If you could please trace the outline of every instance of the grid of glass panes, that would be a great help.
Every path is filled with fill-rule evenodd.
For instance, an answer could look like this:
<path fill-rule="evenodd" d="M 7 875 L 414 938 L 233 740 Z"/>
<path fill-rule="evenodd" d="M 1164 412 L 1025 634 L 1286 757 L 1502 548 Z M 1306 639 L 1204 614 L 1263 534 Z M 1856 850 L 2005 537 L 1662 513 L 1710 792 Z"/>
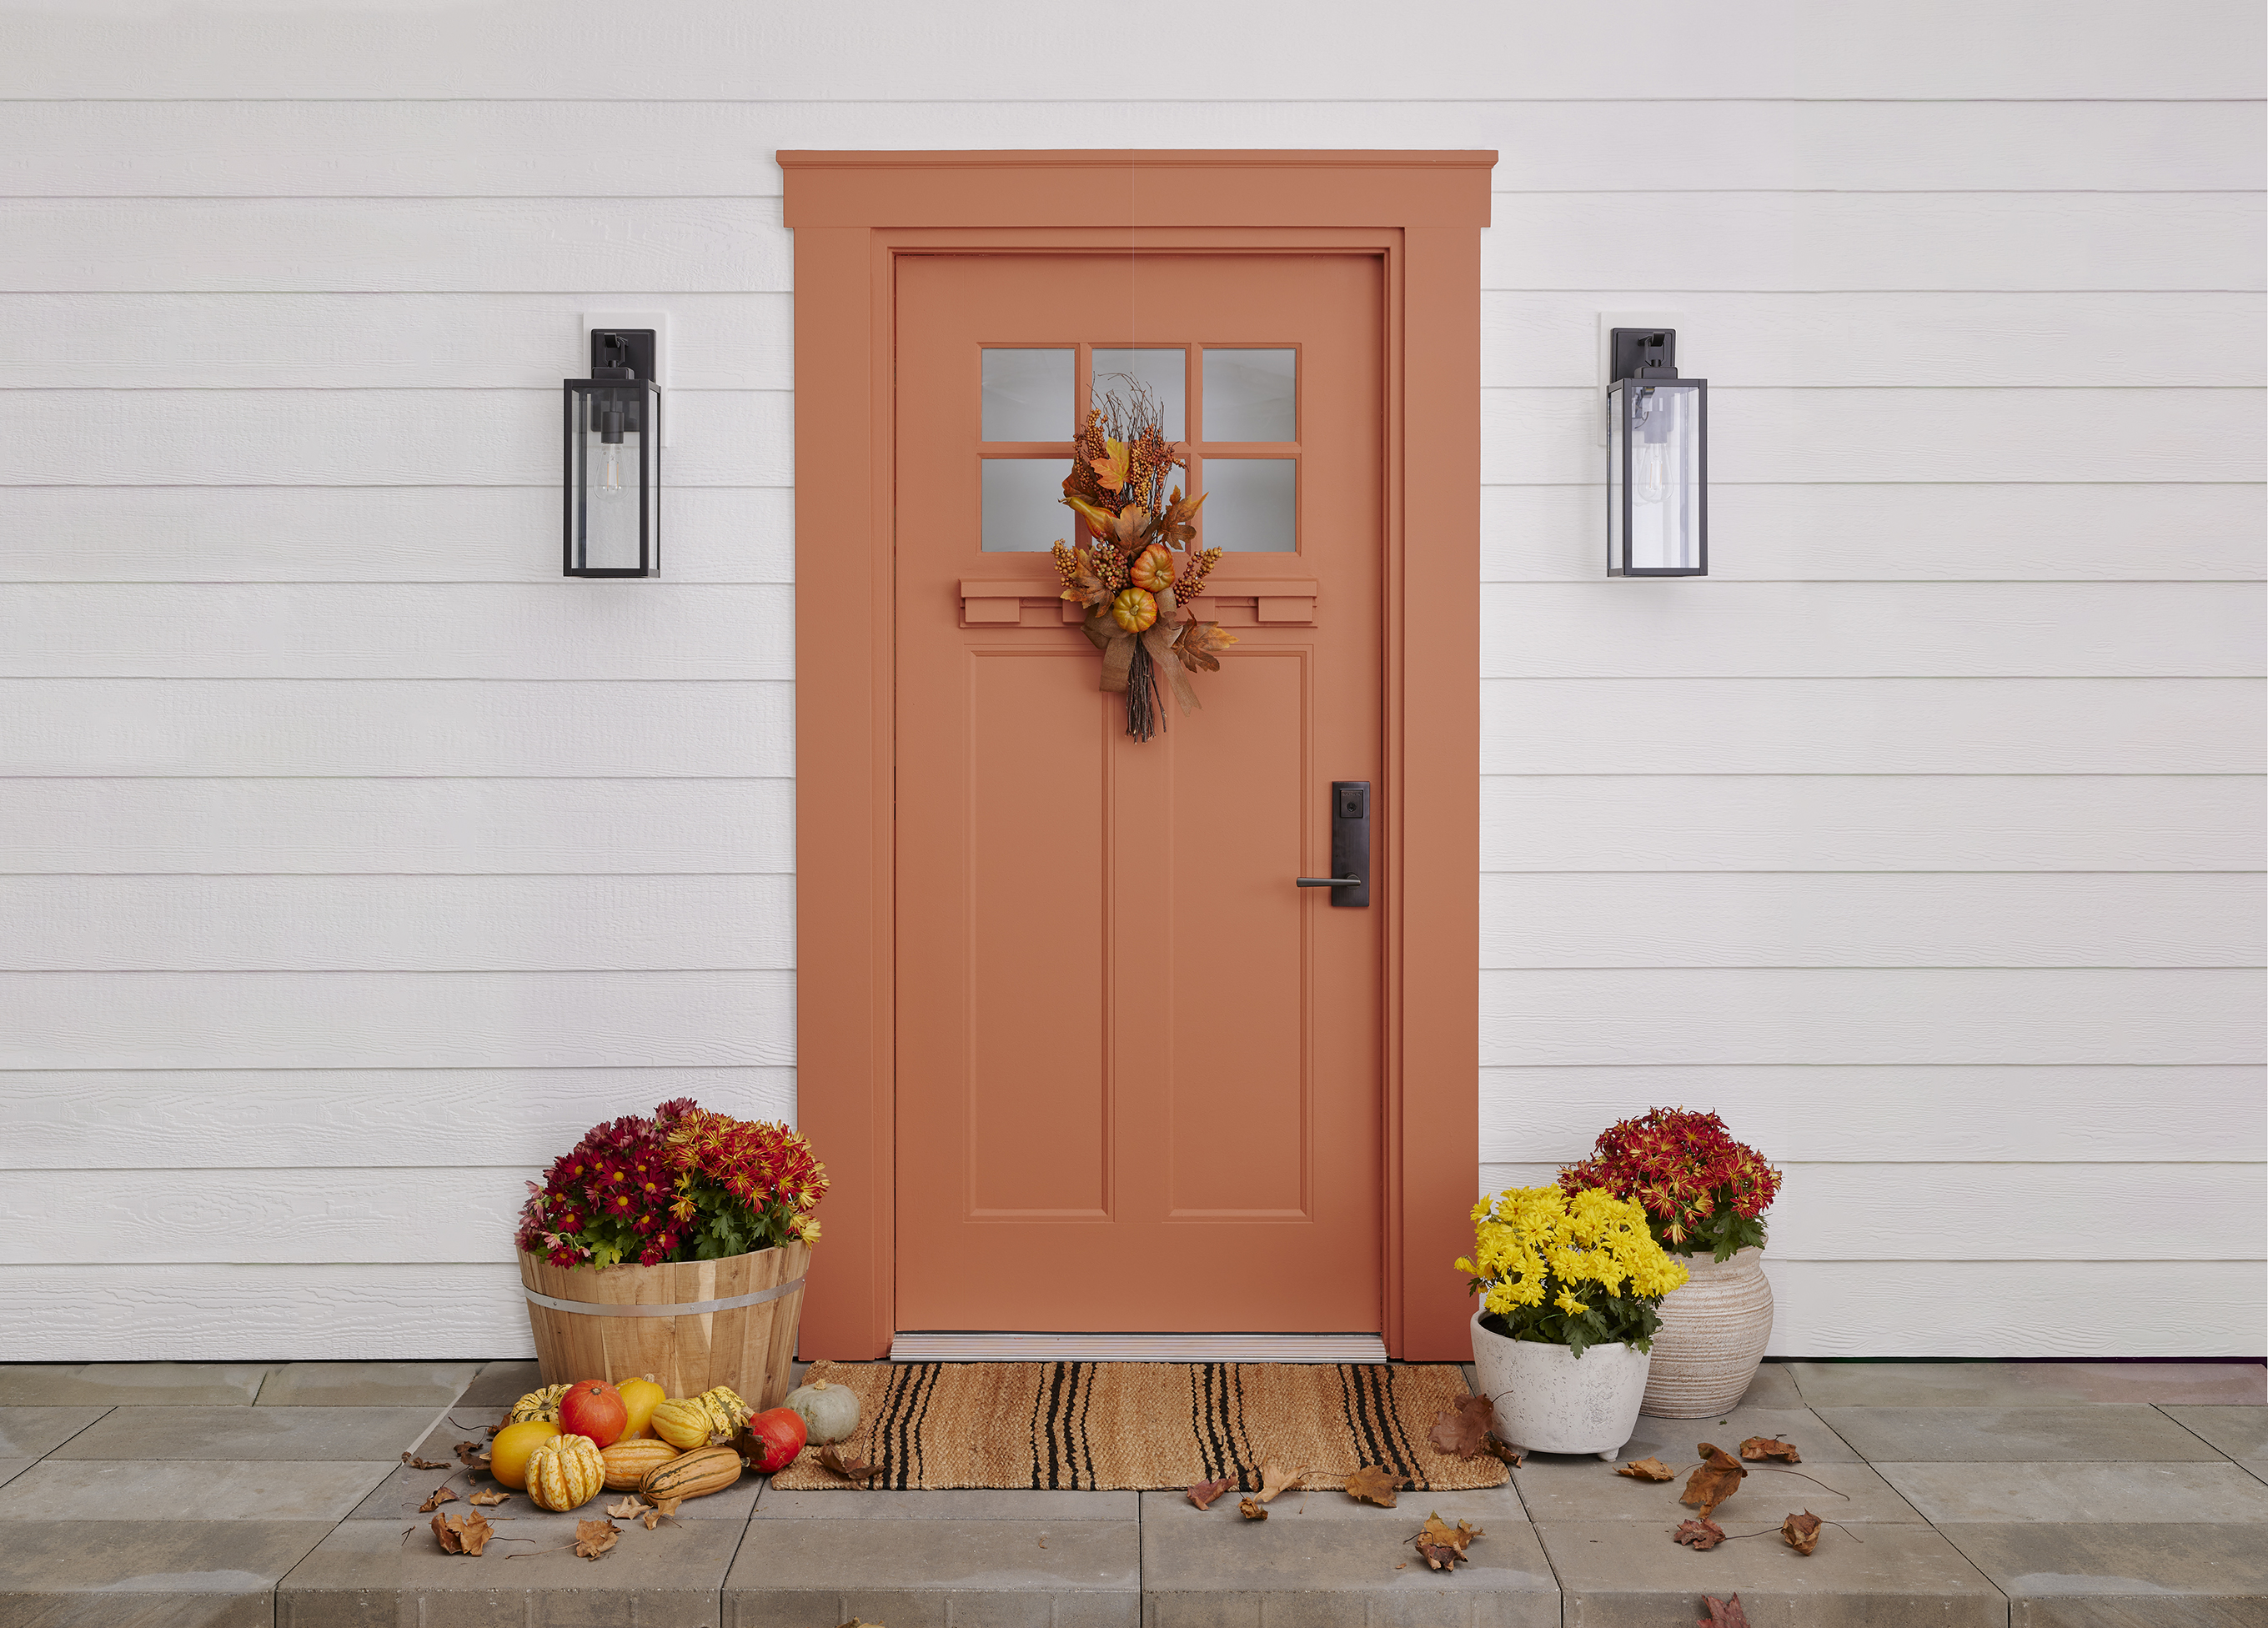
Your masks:
<path fill-rule="evenodd" d="M 1249 346 L 989 347 L 982 348 L 982 547 L 988 552 L 1044 552 L 1055 539 L 1071 539 L 1073 522 L 1059 502 L 1081 380 L 1096 403 L 1115 386 L 1136 380 L 1158 401 L 1167 438 L 1183 445 L 1189 460 L 1184 488 L 1211 494 L 1200 517 L 1200 543 L 1239 553 L 1292 553 L 1298 549 L 1298 353 L 1295 348 Z"/>

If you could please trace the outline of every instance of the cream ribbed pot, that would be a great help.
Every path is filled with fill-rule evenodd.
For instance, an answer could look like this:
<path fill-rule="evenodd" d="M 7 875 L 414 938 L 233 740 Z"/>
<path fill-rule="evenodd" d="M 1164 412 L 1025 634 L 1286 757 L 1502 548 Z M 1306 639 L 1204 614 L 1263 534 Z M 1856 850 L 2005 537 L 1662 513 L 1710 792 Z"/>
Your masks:
<path fill-rule="evenodd" d="M 1691 1280 L 1663 1299 L 1660 1328 L 1654 1337 L 1642 1410 L 1650 1416 L 1685 1419 L 1720 1416 L 1744 1396 L 1768 1346 L 1773 1322 L 1773 1298 L 1761 1265 L 1763 1250 L 1745 1247 L 1721 1265 L 1707 1253 L 1683 1259 Z"/>

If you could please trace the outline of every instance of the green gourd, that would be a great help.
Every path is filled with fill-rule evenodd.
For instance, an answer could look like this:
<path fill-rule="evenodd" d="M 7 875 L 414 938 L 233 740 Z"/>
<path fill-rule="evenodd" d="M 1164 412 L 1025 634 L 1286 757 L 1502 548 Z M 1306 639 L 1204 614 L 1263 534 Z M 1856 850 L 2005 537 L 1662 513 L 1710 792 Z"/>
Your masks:
<path fill-rule="evenodd" d="M 787 1395 L 784 1404 L 804 1419 L 811 1443 L 823 1445 L 847 1440 L 856 1431 L 859 1418 L 858 1397 L 849 1388 L 820 1379 L 798 1388 Z"/>

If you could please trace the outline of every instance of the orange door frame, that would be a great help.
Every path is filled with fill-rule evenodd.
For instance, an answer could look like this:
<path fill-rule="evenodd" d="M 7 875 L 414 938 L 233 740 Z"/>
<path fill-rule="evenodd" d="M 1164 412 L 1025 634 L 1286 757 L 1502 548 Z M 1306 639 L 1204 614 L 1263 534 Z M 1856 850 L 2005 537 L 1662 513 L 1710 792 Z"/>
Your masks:
<path fill-rule="evenodd" d="M 903 253 L 1199 248 L 1379 253 L 1388 266 L 1384 780 L 1379 796 L 1378 907 L 1383 909 L 1384 1335 L 1390 1353 L 1410 1360 L 1466 1359 L 1468 1300 L 1450 1262 L 1469 1246 L 1469 1210 L 1477 1185 L 1480 230 L 1488 224 L 1493 152 L 1454 151 L 783 151 L 785 224 L 794 231 L 799 1119 L 834 1176 L 800 1329 L 803 1355 L 854 1360 L 886 1356 L 893 1335 L 894 1115 L 891 370 L 895 260 Z"/>

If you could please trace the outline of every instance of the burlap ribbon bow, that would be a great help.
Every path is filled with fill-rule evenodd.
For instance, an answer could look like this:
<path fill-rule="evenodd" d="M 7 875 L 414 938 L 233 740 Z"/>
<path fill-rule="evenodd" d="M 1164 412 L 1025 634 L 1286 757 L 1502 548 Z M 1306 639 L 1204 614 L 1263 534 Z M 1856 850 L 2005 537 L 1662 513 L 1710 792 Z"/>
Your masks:
<path fill-rule="evenodd" d="M 1100 689 L 1123 693 L 1129 689 L 1134 650 L 1138 642 L 1146 649 L 1154 666 L 1165 674 L 1184 715 L 1202 707 L 1180 659 L 1173 653 L 1174 629 L 1161 619 L 1138 636 L 1119 626 L 1107 605 L 1087 614 L 1082 624 L 1084 632 L 1102 654 Z"/>

